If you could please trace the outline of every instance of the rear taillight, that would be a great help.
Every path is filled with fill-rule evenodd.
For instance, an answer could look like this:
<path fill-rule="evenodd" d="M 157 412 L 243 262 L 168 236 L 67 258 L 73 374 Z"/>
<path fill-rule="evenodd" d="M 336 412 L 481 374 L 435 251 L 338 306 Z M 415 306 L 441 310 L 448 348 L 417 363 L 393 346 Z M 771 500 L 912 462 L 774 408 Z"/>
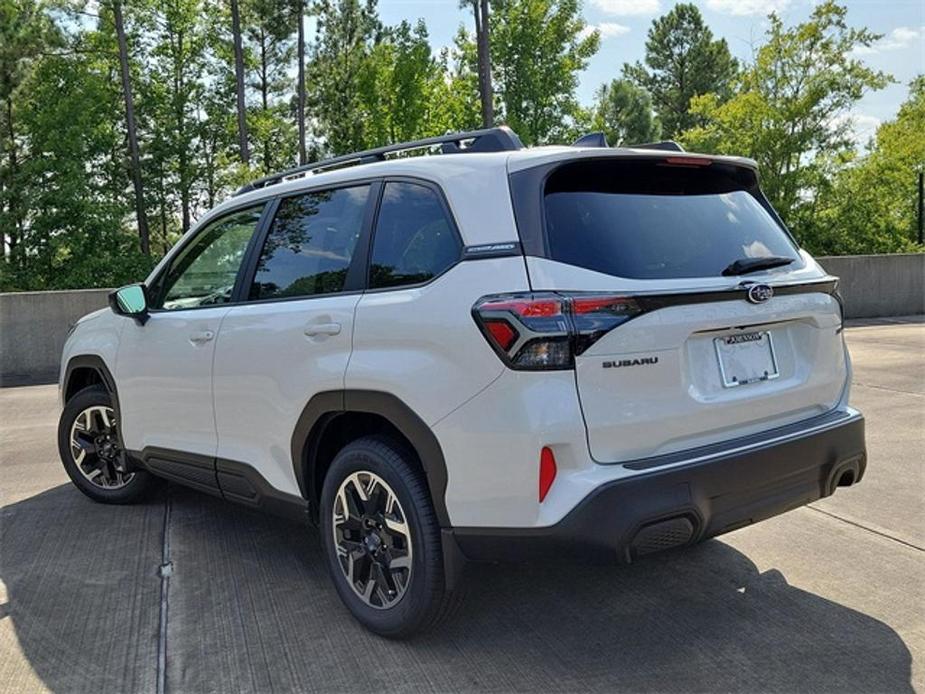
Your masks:
<path fill-rule="evenodd" d="M 512 368 L 526 370 L 568 369 L 573 367 L 575 356 L 580 355 L 606 333 L 641 312 L 640 305 L 630 296 L 567 293 L 519 293 L 482 297 L 473 308 L 473 315 L 486 338 L 505 363 Z"/>

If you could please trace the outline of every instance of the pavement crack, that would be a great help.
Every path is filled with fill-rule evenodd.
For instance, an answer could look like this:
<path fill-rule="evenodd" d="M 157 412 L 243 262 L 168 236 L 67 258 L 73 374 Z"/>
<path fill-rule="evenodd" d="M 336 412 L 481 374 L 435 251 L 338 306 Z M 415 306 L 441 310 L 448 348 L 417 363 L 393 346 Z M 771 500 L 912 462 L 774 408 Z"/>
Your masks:
<path fill-rule="evenodd" d="M 166 694 L 167 640 L 169 583 L 173 570 L 173 564 L 170 558 L 170 536 L 171 502 L 170 488 L 168 485 L 165 495 L 161 564 L 158 568 L 158 574 L 160 578 L 160 602 L 157 657 L 157 673 L 156 690 L 157 694 Z"/>
<path fill-rule="evenodd" d="M 910 391 L 883 386 L 854 381 L 851 385 L 893 392 L 905 394 L 920 397 L 925 396 L 925 393 Z"/>
<path fill-rule="evenodd" d="M 827 516 L 860 529 L 898 543 L 910 548 L 921 552 L 925 552 L 925 547 L 920 546 L 885 532 L 874 529 L 857 522 L 838 515 L 834 513 L 818 508 L 812 505 L 807 505 L 808 509 Z"/>

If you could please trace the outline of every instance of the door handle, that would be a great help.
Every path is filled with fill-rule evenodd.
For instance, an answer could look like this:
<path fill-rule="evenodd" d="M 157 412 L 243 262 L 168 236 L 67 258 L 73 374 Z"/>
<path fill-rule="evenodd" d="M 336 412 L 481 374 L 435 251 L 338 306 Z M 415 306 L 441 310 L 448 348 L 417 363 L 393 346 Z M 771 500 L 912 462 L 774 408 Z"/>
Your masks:
<path fill-rule="evenodd" d="M 189 337 L 189 341 L 194 345 L 200 345 L 210 341 L 214 338 L 215 335 L 213 331 L 209 331 L 205 331 L 194 333 Z"/>
<path fill-rule="evenodd" d="M 331 336 L 338 335 L 341 331 L 341 323 L 330 322 L 332 323 L 320 323 L 307 325 L 304 330 L 304 334 L 309 337 L 324 336 Z"/>

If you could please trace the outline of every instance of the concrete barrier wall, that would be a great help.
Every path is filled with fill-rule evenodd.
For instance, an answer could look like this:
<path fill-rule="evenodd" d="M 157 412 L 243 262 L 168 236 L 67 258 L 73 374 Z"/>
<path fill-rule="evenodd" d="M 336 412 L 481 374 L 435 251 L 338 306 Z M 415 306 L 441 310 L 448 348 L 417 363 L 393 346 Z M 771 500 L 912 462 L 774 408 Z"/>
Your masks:
<path fill-rule="evenodd" d="M 925 314 L 925 254 L 891 254 L 885 255 L 834 256 L 816 258 L 830 274 L 840 277 L 839 290 L 845 302 L 846 311 L 848 318 L 865 318 Z"/>
<path fill-rule="evenodd" d="M 107 305 L 107 289 L 0 294 L 0 386 L 54 382 L 58 376 L 60 354 L 69 328 L 79 317 Z M 841 278 L 840 289 L 845 301 L 848 318 L 861 318 L 919 314 L 925 314 L 925 254 L 897 254 L 889 255 L 820 257 L 819 261 L 828 272 Z"/>
<path fill-rule="evenodd" d="M 0 386 L 8 386 L 35 383 L 51 383 L 57 381 L 60 357 L 69 328 L 80 317 L 107 305 L 108 289 L 10 293 L 0 293 Z"/>

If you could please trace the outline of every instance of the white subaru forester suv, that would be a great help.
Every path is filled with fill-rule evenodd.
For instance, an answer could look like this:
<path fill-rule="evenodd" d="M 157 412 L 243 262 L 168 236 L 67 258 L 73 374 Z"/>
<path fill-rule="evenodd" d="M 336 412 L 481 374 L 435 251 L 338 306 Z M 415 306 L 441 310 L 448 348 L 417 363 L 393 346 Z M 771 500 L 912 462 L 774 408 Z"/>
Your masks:
<path fill-rule="evenodd" d="M 63 409 L 58 435 L 61 458 L 76 487 L 96 501 L 119 504 L 139 500 L 165 478 L 223 498 L 317 524 L 336 590 L 355 618 L 377 633 L 400 638 L 433 624 L 450 611 L 465 561 L 589 556 L 628 562 L 653 551 L 689 545 L 816 500 L 862 479 L 866 461 L 863 416 L 848 406 L 850 371 L 836 281 L 798 247 L 760 190 L 755 163 L 749 159 L 688 154 L 672 142 L 611 149 L 598 137 L 585 137 L 573 146 L 526 148 L 504 127 L 396 145 L 320 162 L 251 183 L 208 214 L 177 244 L 144 282 L 113 292 L 110 307 L 79 320 L 64 347 L 60 384 Z"/>

